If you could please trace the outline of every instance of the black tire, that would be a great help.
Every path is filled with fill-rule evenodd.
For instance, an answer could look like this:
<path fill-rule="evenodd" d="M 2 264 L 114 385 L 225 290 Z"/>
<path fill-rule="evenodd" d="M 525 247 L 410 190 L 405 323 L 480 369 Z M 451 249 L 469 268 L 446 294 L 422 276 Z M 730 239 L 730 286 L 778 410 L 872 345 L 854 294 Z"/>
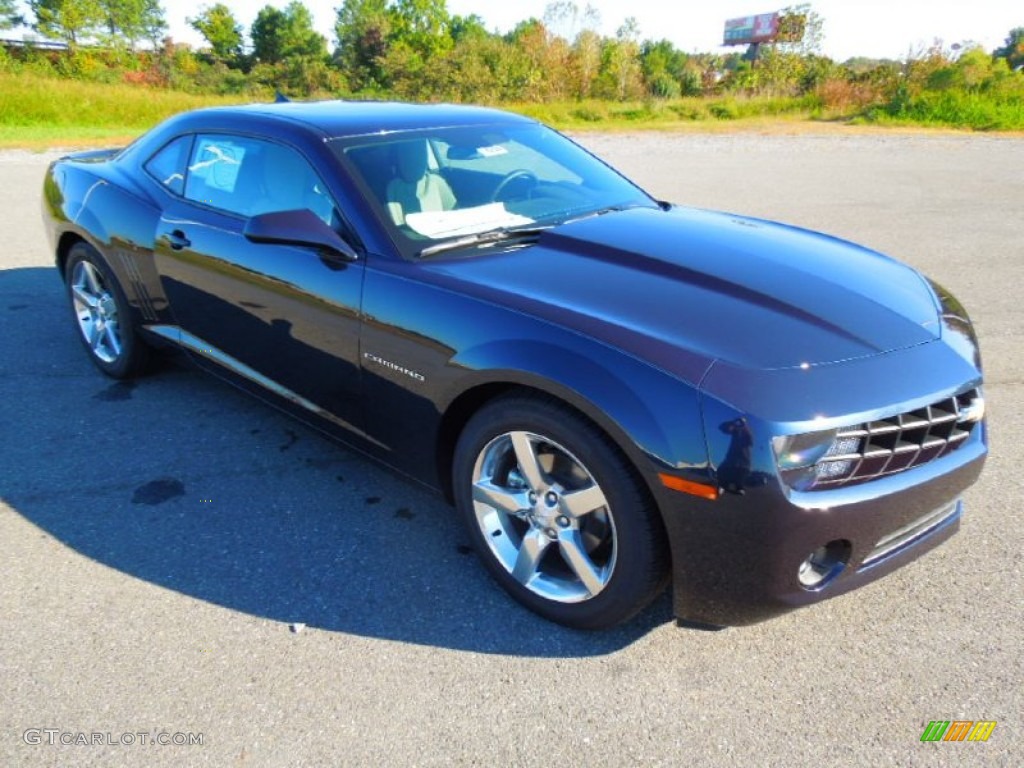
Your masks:
<path fill-rule="evenodd" d="M 493 400 L 472 417 L 459 438 L 452 466 L 455 503 L 481 560 L 500 585 L 519 602 L 549 620 L 577 629 L 604 629 L 626 621 L 649 604 L 667 585 L 669 559 L 665 533 L 651 498 L 615 444 L 601 430 L 556 399 L 524 394 Z"/>
<path fill-rule="evenodd" d="M 102 373 L 116 379 L 130 378 L 142 373 L 148 361 L 150 350 L 140 337 L 133 321 L 131 311 L 123 291 L 116 278 L 100 254 L 92 246 L 80 241 L 71 248 L 65 267 L 65 283 L 74 326 L 91 360 Z"/>

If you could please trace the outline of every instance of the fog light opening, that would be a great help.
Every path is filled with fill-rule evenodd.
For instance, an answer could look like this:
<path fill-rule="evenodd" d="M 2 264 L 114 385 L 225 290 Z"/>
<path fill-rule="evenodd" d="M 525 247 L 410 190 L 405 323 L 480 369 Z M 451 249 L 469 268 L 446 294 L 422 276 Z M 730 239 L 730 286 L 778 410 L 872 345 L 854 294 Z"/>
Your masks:
<path fill-rule="evenodd" d="M 798 570 L 798 578 L 802 586 L 807 589 L 814 590 L 821 589 L 837 577 L 843 570 L 848 563 L 851 552 L 851 543 L 845 540 L 834 540 L 811 552 L 801 564 Z"/>

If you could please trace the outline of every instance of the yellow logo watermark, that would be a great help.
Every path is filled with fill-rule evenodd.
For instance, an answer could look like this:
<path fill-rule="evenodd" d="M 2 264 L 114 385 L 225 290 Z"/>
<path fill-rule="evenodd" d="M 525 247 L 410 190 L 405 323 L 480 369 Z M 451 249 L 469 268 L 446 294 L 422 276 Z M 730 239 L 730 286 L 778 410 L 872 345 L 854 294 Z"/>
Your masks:
<path fill-rule="evenodd" d="M 923 742 L 948 741 L 987 741 L 997 725 L 997 721 L 930 721 L 919 739 Z"/>

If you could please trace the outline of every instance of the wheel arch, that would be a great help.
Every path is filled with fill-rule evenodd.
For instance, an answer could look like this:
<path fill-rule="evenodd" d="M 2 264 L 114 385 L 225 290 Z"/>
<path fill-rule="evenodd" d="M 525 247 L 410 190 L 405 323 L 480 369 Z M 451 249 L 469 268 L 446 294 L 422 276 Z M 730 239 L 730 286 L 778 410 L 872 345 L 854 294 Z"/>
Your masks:
<path fill-rule="evenodd" d="M 520 394 L 550 401 L 570 409 L 605 435 L 623 457 L 626 463 L 655 502 L 658 497 L 653 485 L 656 473 L 647 465 L 651 464 L 648 448 L 639 445 L 624 426 L 596 402 L 580 393 L 554 381 L 519 371 L 505 371 L 476 382 L 454 397 L 443 412 L 438 430 L 436 450 L 438 481 L 444 496 L 450 503 L 453 499 L 452 477 L 453 459 L 457 442 L 468 422 L 481 409 L 497 399 Z"/>
<path fill-rule="evenodd" d="M 67 261 L 71 251 L 74 246 L 80 243 L 84 243 L 94 248 L 96 247 L 86 238 L 79 233 L 74 231 L 67 231 L 60 235 L 57 245 L 55 256 L 56 264 L 62 280 L 66 280 L 66 271 Z"/>

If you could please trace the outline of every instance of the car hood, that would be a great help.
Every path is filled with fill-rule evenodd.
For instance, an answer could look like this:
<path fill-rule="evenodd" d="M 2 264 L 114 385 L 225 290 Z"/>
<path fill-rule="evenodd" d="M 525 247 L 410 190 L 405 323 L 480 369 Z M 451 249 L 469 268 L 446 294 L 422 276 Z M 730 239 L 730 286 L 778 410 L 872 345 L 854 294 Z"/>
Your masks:
<path fill-rule="evenodd" d="M 666 210 L 638 208 L 583 219 L 545 231 L 536 246 L 429 265 L 460 283 L 460 288 L 610 343 L 695 383 L 715 359 L 750 368 L 769 369 L 812 366 L 879 354 L 932 341 L 941 333 L 934 295 L 917 272 L 885 256 L 832 237 L 771 222 L 721 213 L 681 208 Z"/>

